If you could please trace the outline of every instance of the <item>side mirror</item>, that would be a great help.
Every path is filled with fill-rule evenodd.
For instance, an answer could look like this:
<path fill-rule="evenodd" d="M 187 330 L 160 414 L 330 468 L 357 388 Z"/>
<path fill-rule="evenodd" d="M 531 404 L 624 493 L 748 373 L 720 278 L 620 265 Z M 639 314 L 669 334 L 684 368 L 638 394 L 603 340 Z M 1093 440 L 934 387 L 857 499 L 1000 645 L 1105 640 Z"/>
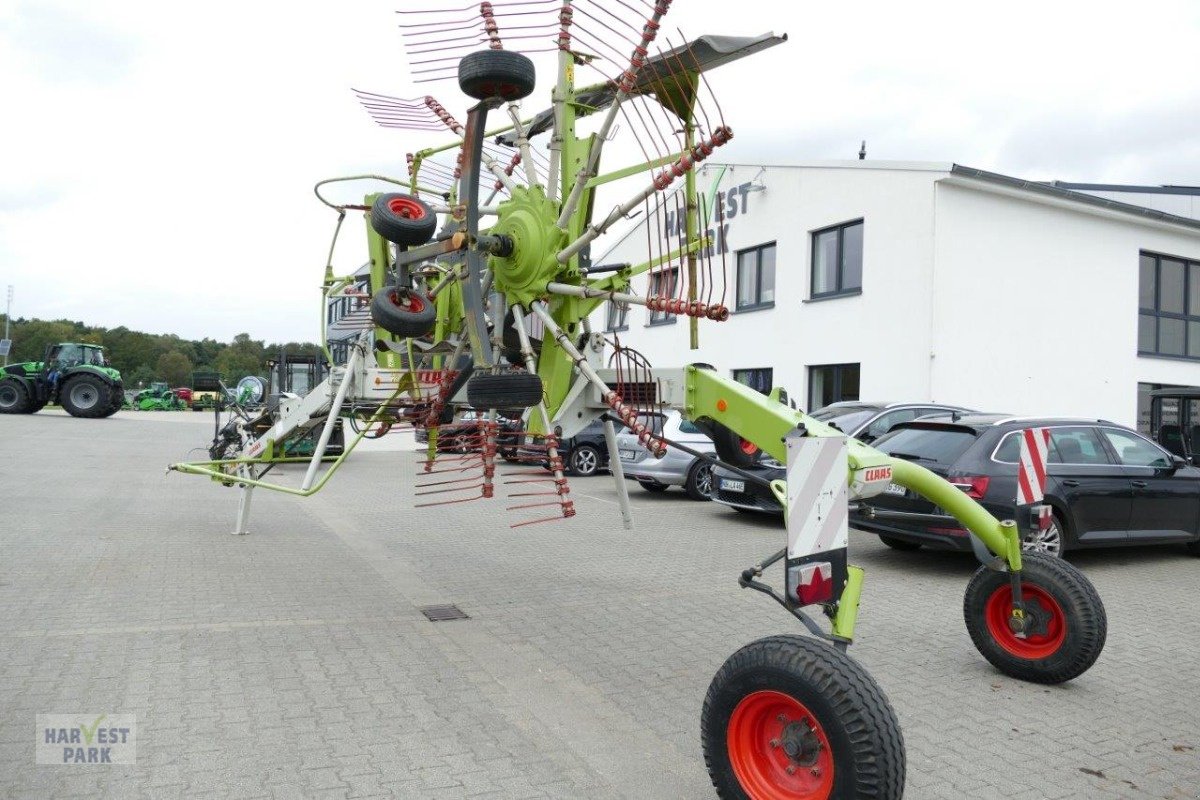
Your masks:
<path fill-rule="evenodd" d="M 1189 462 L 1184 458 L 1178 455 L 1172 454 L 1171 457 L 1171 469 L 1176 470 L 1189 465 Z"/>

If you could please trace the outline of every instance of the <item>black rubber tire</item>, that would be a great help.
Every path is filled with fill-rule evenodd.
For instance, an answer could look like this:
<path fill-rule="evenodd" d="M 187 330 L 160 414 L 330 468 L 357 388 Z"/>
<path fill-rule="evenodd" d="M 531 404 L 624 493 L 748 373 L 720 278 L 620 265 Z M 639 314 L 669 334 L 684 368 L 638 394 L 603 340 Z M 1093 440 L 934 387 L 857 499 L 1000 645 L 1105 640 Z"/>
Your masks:
<path fill-rule="evenodd" d="M 477 410 L 492 409 L 524 409 L 541 402 L 543 395 L 542 383 L 538 375 L 525 372 L 508 372 L 506 373 L 477 373 L 472 375 L 467 384 L 468 403 Z"/>
<path fill-rule="evenodd" d="M 669 485 L 649 480 L 638 479 L 637 481 L 642 489 L 654 493 L 661 493 L 666 491 L 669 489 Z"/>
<path fill-rule="evenodd" d="M 1061 624 L 1064 630 L 1062 641 L 1052 652 L 1025 657 L 1012 652 L 997 641 L 988 623 L 986 610 L 989 599 L 997 592 L 1007 593 L 1011 597 L 1009 574 L 980 567 L 969 582 L 964 599 L 964 618 L 972 640 L 982 655 L 1002 672 L 1014 678 L 1042 684 L 1058 684 L 1079 676 L 1095 663 L 1105 644 L 1107 629 L 1106 614 L 1102 600 L 1088 579 L 1076 568 L 1060 559 L 1037 553 L 1022 554 L 1022 585 L 1049 595 L 1062 611 Z M 1023 592 L 1027 603 L 1037 599 L 1035 595 Z"/>
<path fill-rule="evenodd" d="M 370 222 L 373 229 L 383 238 L 395 244 L 405 247 L 421 246 L 432 240 L 437 224 L 437 217 L 428 204 L 416 197 L 401 193 L 388 193 L 378 196 L 372 205 L 370 216 Z"/>
<path fill-rule="evenodd" d="M 20 414 L 31 413 L 33 404 L 26 386 L 16 378 L 8 377 L 0 381 L 0 414 Z"/>
<path fill-rule="evenodd" d="M 885 800 L 899 800 L 903 794 L 905 778 L 905 748 L 898 720 L 882 689 L 858 663 L 828 645 L 798 635 L 780 635 L 754 641 L 733 654 L 714 676 L 703 705 L 701 730 L 705 763 L 719 798 L 743 800 L 751 794 L 741 785 L 731 761 L 729 735 L 730 721 L 742 700 L 757 692 L 778 692 L 803 705 L 826 736 L 833 761 L 833 786 L 827 797 Z M 783 789 L 774 796 L 793 796 Z M 776 732 L 767 729 L 762 739 Z"/>
<path fill-rule="evenodd" d="M 111 415 L 110 407 L 112 402 L 111 394 L 112 386 L 93 374 L 82 373 L 69 378 L 59 391 L 59 401 L 64 409 L 72 416 L 83 418 L 101 418 Z"/>
<path fill-rule="evenodd" d="M 918 550 L 923 546 L 919 543 L 913 542 L 879 533 L 878 538 L 883 544 L 892 549 L 903 552 L 910 552 Z"/>
<path fill-rule="evenodd" d="M 371 318 L 376 325 L 395 335 L 407 338 L 417 338 L 428 334 L 433 330 L 436 320 L 436 308 L 427 295 L 412 289 L 397 289 L 389 287 L 377 292 L 373 296 L 370 307 Z"/>
<path fill-rule="evenodd" d="M 712 463 L 704 460 L 697 460 L 689 469 L 683 487 L 684 491 L 690 499 L 698 501 L 707 501 L 712 499 Z"/>
<path fill-rule="evenodd" d="M 511 51 L 489 49 L 471 53 L 461 59 L 458 68 L 458 82 L 461 90 L 471 98 L 482 101 L 498 97 L 507 101 L 519 100 L 531 94 L 535 87 L 536 71 L 533 62 L 522 54 Z"/>
<path fill-rule="evenodd" d="M 564 461 L 565 469 L 568 474 L 577 477 L 590 477 L 599 473 L 602 465 L 602 457 L 598 448 L 587 444 L 581 444 L 572 449 Z"/>
<path fill-rule="evenodd" d="M 124 401 L 124 391 L 122 385 L 110 386 L 110 397 L 109 406 L 106 412 L 101 416 L 106 417 L 111 416 L 121 409 Z"/>
<path fill-rule="evenodd" d="M 757 447 L 748 453 L 748 448 L 743 450 L 743 438 L 726 426 L 709 418 L 704 418 L 696 423 L 709 437 L 713 442 L 716 455 L 721 461 L 734 467 L 743 468 L 752 467 L 758 462 L 761 452 Z"/>

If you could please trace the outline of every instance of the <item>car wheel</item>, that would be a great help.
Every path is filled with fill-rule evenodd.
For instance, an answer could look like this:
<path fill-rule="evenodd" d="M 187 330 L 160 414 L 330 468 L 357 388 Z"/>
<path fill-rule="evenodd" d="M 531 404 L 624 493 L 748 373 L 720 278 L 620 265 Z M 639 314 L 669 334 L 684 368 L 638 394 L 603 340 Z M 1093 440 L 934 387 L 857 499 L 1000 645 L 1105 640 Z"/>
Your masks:
<path fill-rule="evenodd" d="M 670 487 L 666 484 L 660 483 L 656 481 L 639 479 L 638 482 L 643 489 L 650 492 L 657 493 L 665 492 Z"/>
<path fill-rule="evenodd" d="M 888 547 L 896 550 L 908 552 L 915 551 L 921 548 L 921 544 L 890 536 L 879 534 L 879 540 Z"/>
<path fill-rule="evenodd" d="M 1022 538 L 1022 552 L 1032 552 L 1041 553 L 1054 558 L 1061 558 L 1064 547 L 1064 526 L 1058 513 L 1054 512 L 1049 527 L 1044 531 L 1035 529 L 1025 533 Z"/>
<path fill-rule="evenodd" d="M 573 476 L 588 477 L 595 475 L 600 470 L 600 455 L 598 450 L 590 445 L 579 445 L 570 452 L 567 461 L 568 470 Z"/>
<path fill-rule="evenodd" d="M 1107 620 L 1103 603 L 1091 583 L 1069 563 L 1040 553 L 1029 553 L 1022 556 L 1022 598 L 1030 628 L 1022 635 L 1010 628 L 1013 592 L 1009 573 L 980 567 L 969 582 L 964 599 L 964 618 L 973 643 L 982 655 L 1003 673 L 1015 678 L 1036 683 L 1055 684 L 1070 680 L 1082 674 L 1097 660 L 1106 642 Z"/>
<path fill-rule="evenodd" d="M 689 470 L 683 489 L 690 499 L 699 501 L 711 499 L 713 487 L 712 462 L 699 459 Z"/>

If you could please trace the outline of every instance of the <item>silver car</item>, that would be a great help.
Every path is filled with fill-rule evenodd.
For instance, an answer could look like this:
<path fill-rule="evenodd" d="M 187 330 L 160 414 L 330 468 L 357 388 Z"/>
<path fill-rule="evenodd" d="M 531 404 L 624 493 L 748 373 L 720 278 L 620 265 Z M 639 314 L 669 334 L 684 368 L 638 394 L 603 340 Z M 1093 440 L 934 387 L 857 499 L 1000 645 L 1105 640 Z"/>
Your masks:
<path fill-rule="evenodd" d="M 710 500 L 712 493 L 712 464 L 669 445 L 663 458 L 655 458 L 638 441 L 637 436 L 626 428 L 616 437 L 621 464 L 628 479 L 635 479 L 646 491 L 663 492 L 671 486 L 680 486 L 690 498 L 697 500 Z M 702 453 L 710 454 L 714 452 L 713 442 L 694 425 L 675 411 L 660 413 L 639 415 L 639 420 L 657 434 Z"/>

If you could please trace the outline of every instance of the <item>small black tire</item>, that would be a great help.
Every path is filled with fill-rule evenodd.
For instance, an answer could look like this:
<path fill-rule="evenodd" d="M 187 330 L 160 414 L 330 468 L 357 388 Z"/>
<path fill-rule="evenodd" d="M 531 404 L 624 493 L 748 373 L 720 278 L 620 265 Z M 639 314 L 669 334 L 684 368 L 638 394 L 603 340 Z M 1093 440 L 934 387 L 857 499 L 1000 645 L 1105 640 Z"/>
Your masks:
<path fill-rule="evenodd" d="M 903 552 L 910 552 L 918 550 L 923 546 L 920 543 L 908 541 L 903 539 L 882 534 L 878 534 L 878 538 L 883 544 L 892 549 Z"/>
<path fill-rule="evenodd" d="M 684 491 L 691 500 L 704 501 L 711 500 L 713 488 L 712 462 L 698 458 L 688 471 L 683 487 Z"/>
<path fill-rule="evenodd" d="M 372 205 L 370 213 L 370 222 L 373 229 L 382 237 L 388 241 L 404 247 L 420 246 L 430 241 L 433 237 L 437 223 L 437 217 L 428 204 L 416 197 L 401 193 L 389 193 L 378 196 Z"/>
<path fill-rule="evenodd" d="M 1007 619 L 1011 609 L 1012 592 L 1009 574 L 980 566 L 968 584 L 964 599 L 964 619 L 973 642 L 982 655 L 1000 671 L 1014 678 L 1042 684 L 1058 684 L 1080 676 L 1096 662 L 1106 642 L 1107 620 L 1103 602 L 1090 582 L 1078 569 L 1060 559 L 1038 553 L 1022 554 L 1022 597 L 1039 630 L 1020 639 L 1008 628 Z"/>
<path fill-rule="evenodd" d="M 472 375 L 467 384 L 468 403 L 477 410 L 490 409 L 524 409 L 538 404 L 543 398 L 542 382 L 538 375 L 526 372 L 484 373 L 480 372 Z"/>
<path fill-rule="evenodd" d="M 99 418 L 110 416 L 111 396 L 112 387 L 102 379 L 97 376 L 85 373 L 76 375 L 68 379 L 59 391 L 59 400 L 63 408 L 72 416 L 83 418 Z"/>
<path fill-rule="evenodd" d="M 637 481 L 641 488 L 652 493 L 661 493 L 666 491 L 669 489 L 669 485 L 652 480 L 638 479 Z"/>
<path fill-rule="evenodd" d="M 742 437 L 725 425 L 709 418 L 703 418 L 696 423 L 709 437 L 713 443 L 715 452 L 720 461 L 737 468 L 745 468 L 754 466 L 758 461 L 762 451 L 755 445 Z"/>
<path fill-rule="evenodd" d="M 830 646 L 800 636 L 780 635 L 754 641 L 733 654 L 714 676 L 703 705 L 701 730 L 705 763 L 719 797 L 729 800 L 749 798 L 817 797 L 898 800 L 903 796 L 905 777 L 905 747 L 897 717 L 881 688 L 859 664 Z"/>
<path fill-rule="evenodd" d="M 482 101 L 498 97 L 506 101 L 514 101 L 525 97 L 533 92 L 536 80 L 536 72 L 533 62 L 522 54 L 511 51 L 489 49 L 468 54 L 460 60 L 458 68 L 458 82 L 461 90 L 471 98 Z"/>
<path fill-rule="evenodd" d="M 374 294 L 371 301 L 370 310 L 372 319 L 377 326 L 395 335 L 407 338 L 418 338 L 426 335 L 432 331 L 436 322 L 436 307 L 427 295 L 413 289 L 399 289 L 388 287 Z"/>
<path fill-rule="evenodd" d="M 602 459 L 599 449 L 591 445 L 581 444 L 572 449 L 565 460 L 566 471 L 570 475 L 580 477 L 590 477 L 596 475 L 601 469 Z"/>
<path fill-rule="evenodd" d="M 33 405 L 27 387 L 19 380 L 11 377 L 0 380 L 0 414 L 18 414 L 33 413 Z"/>

